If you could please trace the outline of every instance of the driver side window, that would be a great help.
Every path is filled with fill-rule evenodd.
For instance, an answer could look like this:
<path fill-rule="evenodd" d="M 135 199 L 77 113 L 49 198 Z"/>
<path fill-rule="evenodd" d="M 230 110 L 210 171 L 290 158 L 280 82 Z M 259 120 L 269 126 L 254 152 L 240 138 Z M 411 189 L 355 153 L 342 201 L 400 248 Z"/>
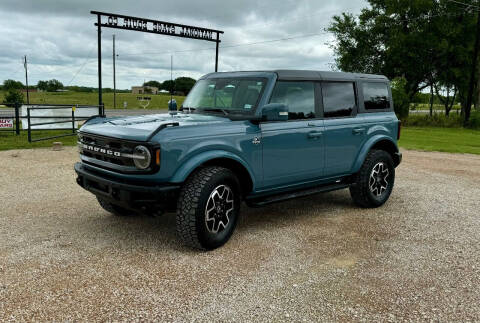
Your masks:
<path fill-rule="evenodd" d="M 270 102 L 271 103 L 278 103 L 285 104 L 289 111 L 289 120 L 310 119 L 315 118 L 315 107 L 314 84 L 313 82 L 301 82 L 279 81 L 275 86 Z"/>

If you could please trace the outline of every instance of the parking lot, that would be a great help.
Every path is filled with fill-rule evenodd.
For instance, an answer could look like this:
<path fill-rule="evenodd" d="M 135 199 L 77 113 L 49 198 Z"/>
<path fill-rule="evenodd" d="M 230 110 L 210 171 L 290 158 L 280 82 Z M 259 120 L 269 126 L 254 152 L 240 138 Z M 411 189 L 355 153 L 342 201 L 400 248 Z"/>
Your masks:
<path fill-rule="evenodd" d="M 43 149 L 0 152 L 1 167 L 0 192 L 0 321 L 11 320 L 73 320 L 259 321 L 276 321 L 363 320 L 367 321 L 426 320 L 480 320 L 480 156 L 404 151 L 404 162 L 397 170 L 396 186 L 390 200 L 384 207 L 372 211 L 354 207 L 347 190 L 317 195 L 258 209 L 244 208 L 237 231 L 227 245 L 212 252 L 199 252 L 182 247 L 176 238 L 174 214 L 161 217 L 114 217 L 101 210 L 94 197 L 77 186 L 72 165 L 78 159 L 75 147 L 69 147 L 59 152 Z"/>

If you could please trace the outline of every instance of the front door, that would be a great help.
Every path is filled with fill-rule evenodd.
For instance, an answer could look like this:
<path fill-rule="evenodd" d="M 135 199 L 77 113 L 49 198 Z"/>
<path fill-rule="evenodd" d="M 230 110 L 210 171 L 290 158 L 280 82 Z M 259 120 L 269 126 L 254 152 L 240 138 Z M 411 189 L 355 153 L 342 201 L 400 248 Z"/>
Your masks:
<path fill-rule="evenodd" d="M 286 186 L 314 180 L 322 177 L 324 164 L 324 120 L 317 119 L 317 112 L 315 96 L 315 84 L 311 82 L 285 82 L 281 81 L 276 84 L 270 103 L 282 103 L 288 106 L 289 112 L 289 121 L 281 122 L 266 122 L 261 124 L 263 155 L 263 189 Z"/>

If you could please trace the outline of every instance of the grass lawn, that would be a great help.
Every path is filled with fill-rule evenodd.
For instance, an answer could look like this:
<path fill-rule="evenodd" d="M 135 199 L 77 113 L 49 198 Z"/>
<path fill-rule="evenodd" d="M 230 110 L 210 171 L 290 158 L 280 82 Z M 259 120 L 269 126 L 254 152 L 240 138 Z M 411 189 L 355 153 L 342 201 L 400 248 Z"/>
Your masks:
<path fill-rule="evenodd" d="M 38 92 L 30 93 L 30 103 L 45 104 L 73 104 L 94 105 L 98 105 L 98 94 L 94 93 L 76 92 L 70 91 L 68 92 Z M 117 93 L 117 108 L 123 108 L 123 103 L 127 101 L 127 109 L 143 109 L 138 100 L 137 101 L 137 96 L 147 96 L 151 97 L 151 101 L 147 109 L 168 109 L 168 102 L 170 99 L 170 95 L 166 94 L 150 95 L 139 95 L 128 93 Z M 107 109 L 113 108 L 113 93 L 103 93 L 103 100 Z M 185 98 L 184 96 L 174 96 L 174 98 L 177 102 L 178 108 L 182 104 Z M 5 92 L 0 90 L 0 102 L 3 102 Z M 25 100 L 26 102 L 26 94 L 24 94 Z"/>
<path fill-rule="evenodd" d="M 12 132 L 5 132 L 1 131 L 0 134 L 0 151 L 6 150 L 17 149 L 37 148 L 42 147 L 52 147 L 53 142 L 62 142 L 66 146 L 76 145 L 77 140 L 77 136 L 72 136 L 43 141 L 31 143 L 28 142 L 27 131 L 21 131 L 21 134 L 17 136 Z M 32 131 L 32 138 L 33 140 L 45 137 L 49 137 L 64 134 L 70 133 L 72 131 L 64 130 L 53 131 L 49 130 L 41 130 L 37 131 Z"/>
<path fill-rule="evenodd" d="M 480 131 L 460 128 L 444 128 L 422 127 L 403 127 L 401 138 L 399 144 L 401 148 L 428 151 L 435 151 L 455 153 L 463 153 L 480 154 Z M 32 143 L 28 142 L 26 131 L 22 131 L 21 135 L 17 136 L 10 132 L 0 132 L 0 151 L 4 150 L 46 147 L 51 147 L 53 142 L 57 141 L 62 142 L 65 146 L 70 145 L 75 145 L 77 140 L 76 136 L 66 137 Z M 45 130 L 32 132 L 32 139 L 35 139 L 69 133 L 68 130 L 51 131 Z"/>
<path fill-rule="evenodd" d="M 399 142 L 400 147 L 407 149 L 411 149 L 429 151 L 435 151 L 455 153 L 461 153 L 480 154 L 480 131 L 460 128 L 445 128 L 423 127 L 403 127 L 400 141 Z"/>

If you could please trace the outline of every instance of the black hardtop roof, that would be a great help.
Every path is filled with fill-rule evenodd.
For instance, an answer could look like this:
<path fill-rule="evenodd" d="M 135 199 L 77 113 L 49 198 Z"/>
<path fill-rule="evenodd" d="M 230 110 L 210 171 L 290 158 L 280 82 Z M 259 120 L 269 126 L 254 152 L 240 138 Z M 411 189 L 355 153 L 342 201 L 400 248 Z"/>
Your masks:
<path fill-rule="evenodd" d="M 337 80 L 341 81 L 348 80 L 369 79 L 382 80 L 388 80 L 386 76 L 380 75 L 367 74 L 351 73 L 342 72 L 326 71 L 320 71 L 298 70 L 277 70 L 273 72 L 276 72 L 280 80 L 331 80 Z"/>
<path fill-rule="evenodd" d="M 314 80 L 322 81 L 320 80 L 343 81 L 352 81 L 364 79 L 388 81 L 388 78 L 382 75 L 351 73 L 342 72 L 324 71 L 302 70 L 274 70 L 270 71 L 252 71 L 228 72 L 210 73 L 201 78 L 233 77 L 238 76 L 246 76 L 251 77 L 258 76 L 260 77 L 265 74 L 276 73 L 279 80 Z"/>

